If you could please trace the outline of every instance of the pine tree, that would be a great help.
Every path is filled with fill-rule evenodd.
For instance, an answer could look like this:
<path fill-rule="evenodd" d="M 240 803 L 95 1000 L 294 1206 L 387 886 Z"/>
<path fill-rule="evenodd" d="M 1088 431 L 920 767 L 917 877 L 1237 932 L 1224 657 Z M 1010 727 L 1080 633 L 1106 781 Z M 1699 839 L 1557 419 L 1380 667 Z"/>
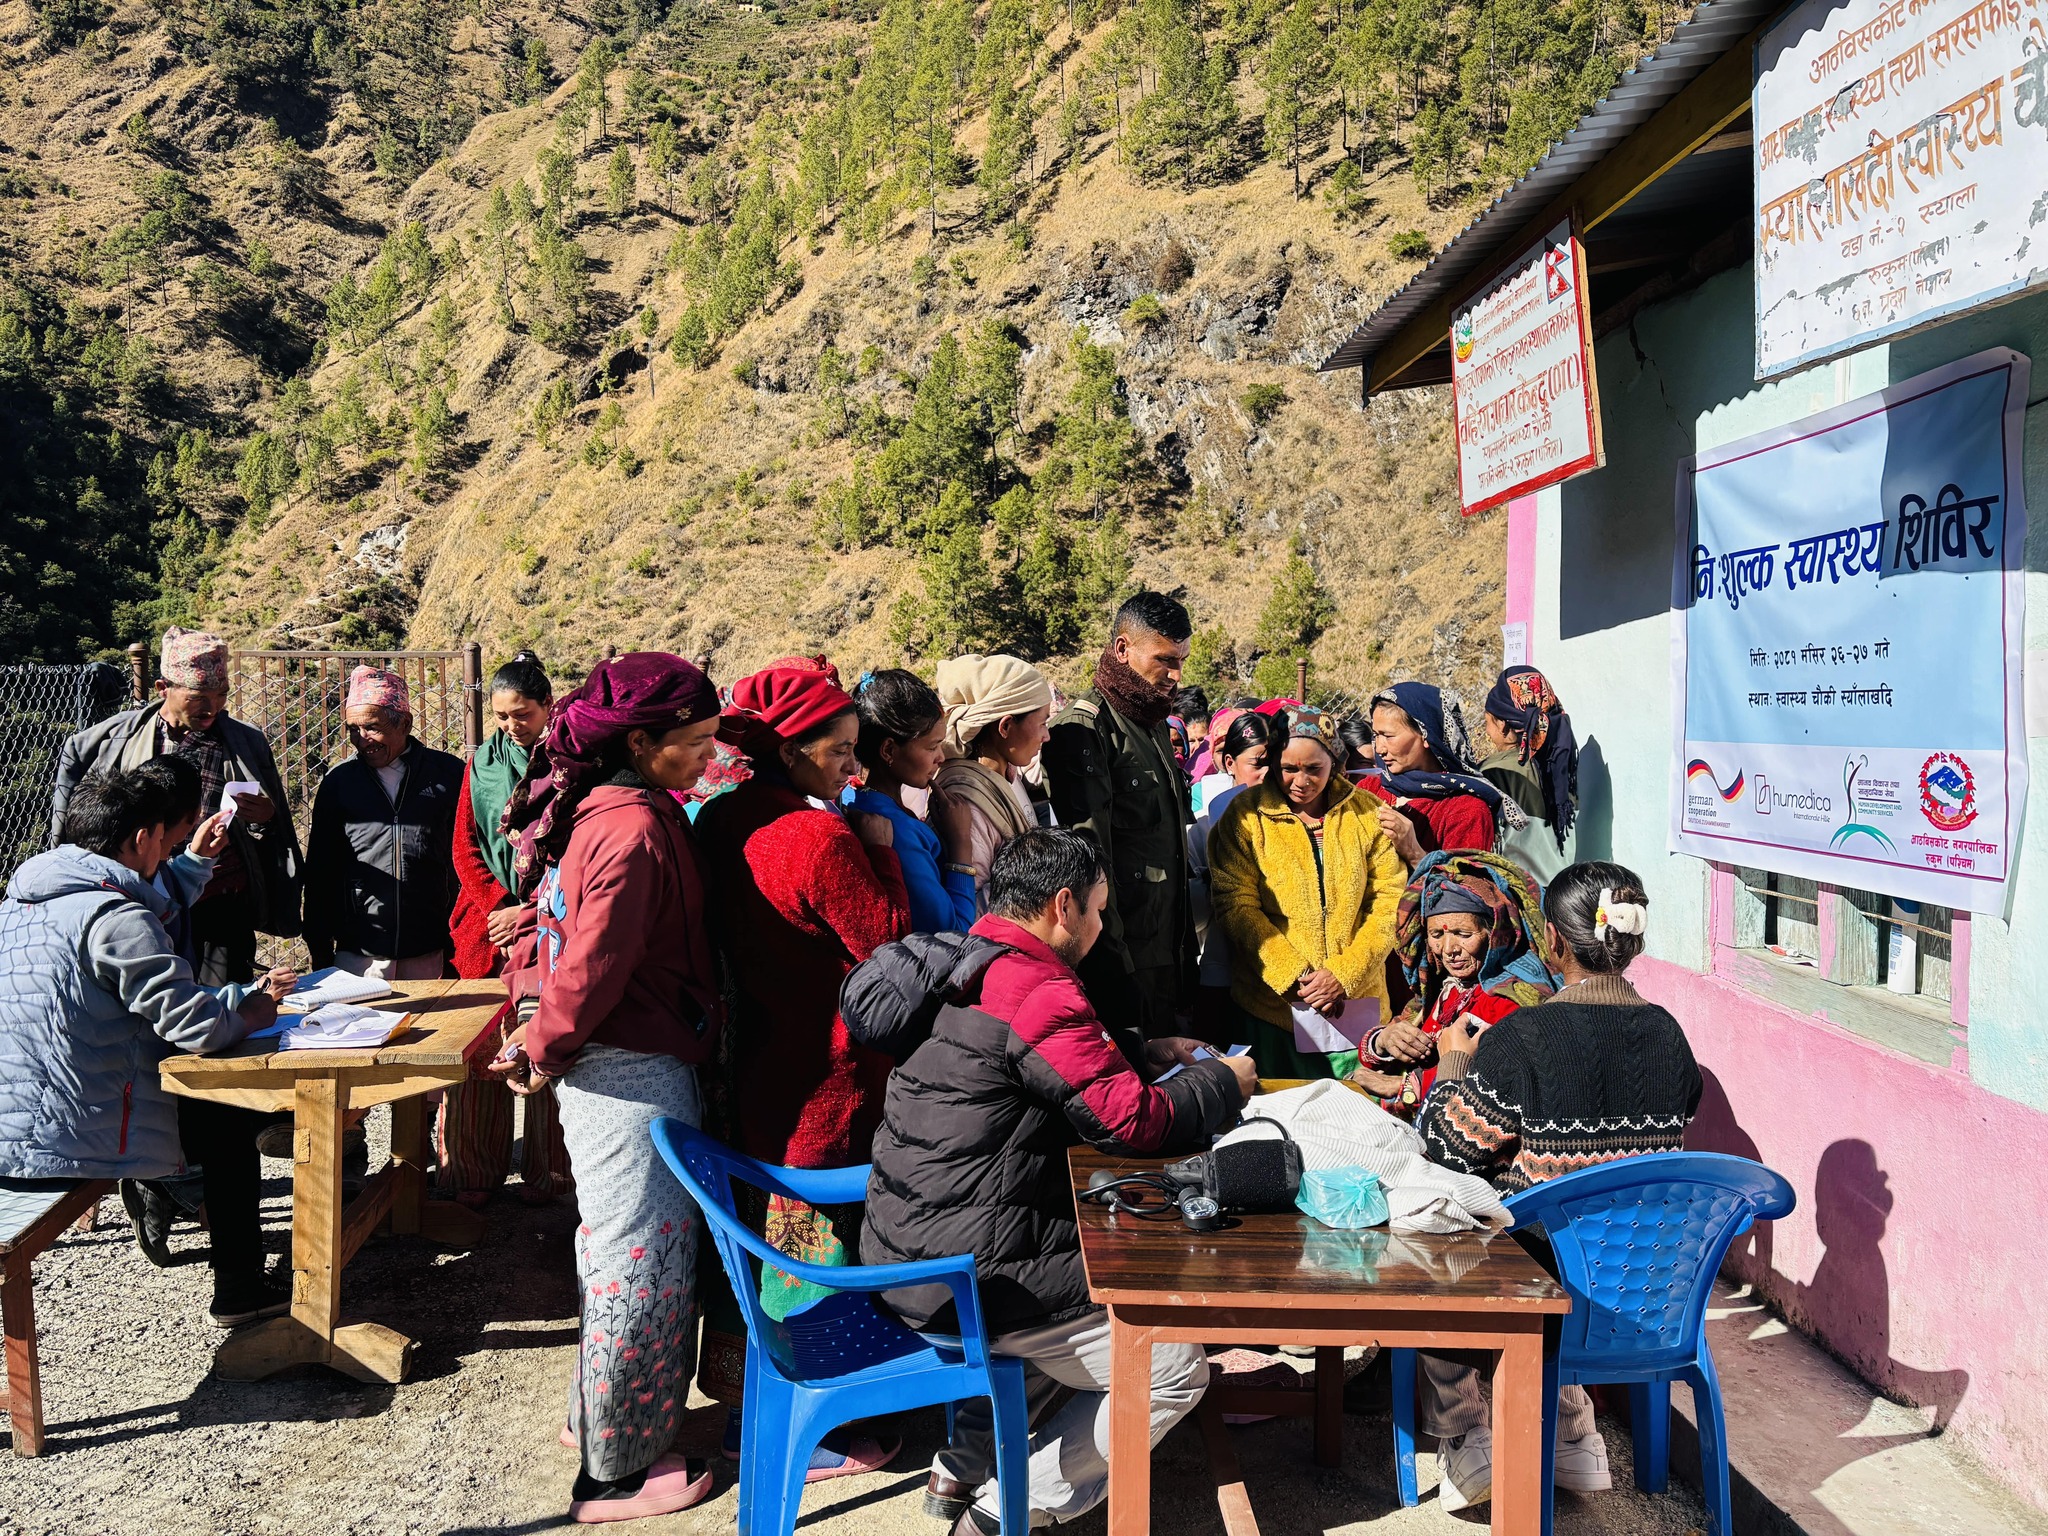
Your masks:
<path fill-rule="evenodd" d="M 1033 103 L 1007 76 L 999 76 L 992 91 L 987 120 L 987 137 L 978 174 L 983 219 L 992 228 L 1013 216 L 1023 196 L 1022 174 L 1025 163 L 1036 150 L 1035 131 L 1032 124 Z"/>
<path fill-rule="evenodd" d="M 945 56 L 934 48 L 922 51 L 910 80 L 902 114 L 904 178 L 928 211 L 930 239 L 937 240 L 937 204 L 939 189 L 950 184 L 958 172 L 958 152 L 953 133 L 953 116 L 956 100 L 952 70 Z"/>
<path fill-rule="evenodd" d="M 615 149 L 608 163 L 607 198 L 607 210 L 614 221 L 622 220 L 637 204 L 637 179 L 634 161 L 629 147 L 623 141 Z"/>
<path fill-rule="evenodd" d="M 1262 654 L 1255 668 L 1254 686 L 1270 697 L 1291 696 L 1297 684 L 1296 661 L 1310 649 L 1334 617 L 1336 611 L 1298 537 L 1290 542 L 1288 556 L 1278 574 L 1252 637 L 1253 648 Z"/>
<path fill-rule="evenodd" d="M 647 158 L 649 173 L 662 185 L 665 210 L 674 215 L 673 186 L 675 173 L 680 164 L 680 149 L 674 126 L 665 119 L 657 119 L 649 128 Z"/>
<path fill-rule="evenodd" d="M 478 240 L 495 292 L 499 317 L 505 325 L 515 325 L 518 318 L 513 296 L 524 284 L 527 261 L 525 252 L 517 237 L 519 221 L 513 201 L 502 186 L 494 186 Z"/>
<path fill-rule="evenodd" d="M 600 37 L 587 47 L 580 62 L 574 102 L 580 109 L 595 114 L 597 137 L 601 140 L 606 137 L 610 104 L 607 78 L 618 60 L 608 39 Z"/>
<path fill-rule="evenodd" d="M 1267 94 L 1265 126 L 1267 152 L 1275 159 L 1285 158 L 1292 167 L 1295 197 L 1301 196 L 1301 163 L 1303 148 L 1326 122 L 1325 114 L 1329 91 L 1329 49 L 1317 22 L 1312 0 L 1295 0 L 1269 43 L 1263 81 Z"/>

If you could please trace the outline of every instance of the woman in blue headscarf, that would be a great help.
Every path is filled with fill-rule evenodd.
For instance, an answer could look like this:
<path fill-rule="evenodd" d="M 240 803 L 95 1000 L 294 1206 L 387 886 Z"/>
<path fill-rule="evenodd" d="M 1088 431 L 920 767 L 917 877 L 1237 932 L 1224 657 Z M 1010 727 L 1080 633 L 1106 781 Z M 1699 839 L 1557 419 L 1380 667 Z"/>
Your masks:
<path fill-rule="evenodd" d="M 1360 784 L 1381 800 L 1379 823 L 1411 870 L 1430 852 L 1457 850 L 1493 851 L 1503 832 L 1520 830 L 1528 821 L 1517 804 L 1481 775 L 1474 761 L 1458 707 L 1433 686 L 1406 680 L 1374 695 L 1370 706 L 1375 762 Z"/>
<path fill-rule="evenodd" d="M 1530 824 L 1502 838 L 1501 851 L 1545 884 L 1576 861 L 1576 836 L 1578 751 L 1570 719 L 1543 673 L 1530 666 L 1518 666 L 1503 671 L 1486 698 L 1483 731 L 1492 751 L 1480 763 L 1480 773 L 1520 806 Z"/>

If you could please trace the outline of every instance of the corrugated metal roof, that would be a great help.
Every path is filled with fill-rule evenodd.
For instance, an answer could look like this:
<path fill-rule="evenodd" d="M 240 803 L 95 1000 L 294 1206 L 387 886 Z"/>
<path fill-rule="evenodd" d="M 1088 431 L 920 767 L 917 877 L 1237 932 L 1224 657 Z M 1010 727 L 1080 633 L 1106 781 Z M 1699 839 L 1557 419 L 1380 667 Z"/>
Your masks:
<path fill-rule="evenodd" d="M 1415 276 L 1384 303 L 1321 363 L 1319 372 L 1360 366 L 1415 315 L 1500 255 L 1525 224 L 1780 7 L 1784 0 L 1704 0 L 1661 47 L 1629 70 L 1603 99 L 1549 150 L 1531 170 L 1504 191 Z"/>

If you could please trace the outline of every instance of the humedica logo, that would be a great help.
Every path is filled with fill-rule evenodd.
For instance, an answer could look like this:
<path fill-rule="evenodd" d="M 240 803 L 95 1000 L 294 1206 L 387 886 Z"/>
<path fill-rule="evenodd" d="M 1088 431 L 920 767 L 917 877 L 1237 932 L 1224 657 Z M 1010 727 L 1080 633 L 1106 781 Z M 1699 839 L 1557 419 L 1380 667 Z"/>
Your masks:
<path fill-rule="evenodd" d="M 1896 851 L 1896 846 L 1882 830 L 1857 820 L 1859 813 L 1856 790 L 1856 778 L 1868 764 L 1867 754 L 1845 757 L 1843 778 L 1847 805 L 1845 824 L 1836 830 L 1830 840 L 1830 847 L 1840 847 L 1858 835 L 1868 836 L 1889 851 Z"/>
<path fill-rule="evenodd" d="M 1744 791 L 1745 781 L 1743 772 L 1738 768 L 1731 783 L 1725 788 L 1720 786 L 1709 763 L 1702 759 L 1694 759 L 1687 765 L 1687 785 L 1694 779 L 1705 777 L 1710 785 L 1724 802 L 1734 802 Z"/>

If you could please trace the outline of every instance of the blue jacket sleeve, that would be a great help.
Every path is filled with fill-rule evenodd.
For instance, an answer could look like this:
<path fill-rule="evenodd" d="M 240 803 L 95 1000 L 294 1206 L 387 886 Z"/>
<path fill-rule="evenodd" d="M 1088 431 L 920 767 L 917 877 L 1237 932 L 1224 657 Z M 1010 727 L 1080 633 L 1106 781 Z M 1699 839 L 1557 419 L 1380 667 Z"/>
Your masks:
<path fill-rule="evenodd" d="M 909 897 L 913 933 L 965 932 L 977 918 L 972 876 L 940 871 L 937 835 L 912 813 L 886 797 L 864 789 L 854 795 L 853 808 L 888 817 L 896 832 L 894 845 Z"/>
<path fill-rule="evenodd" d="M 972 875 L 962 870 L 946 869 L 941 872 L 941 880 L 944 891 L 951 904 L 952 914 L 949 931 L 967 932 L 978 918 L 978 895 Z"/>

